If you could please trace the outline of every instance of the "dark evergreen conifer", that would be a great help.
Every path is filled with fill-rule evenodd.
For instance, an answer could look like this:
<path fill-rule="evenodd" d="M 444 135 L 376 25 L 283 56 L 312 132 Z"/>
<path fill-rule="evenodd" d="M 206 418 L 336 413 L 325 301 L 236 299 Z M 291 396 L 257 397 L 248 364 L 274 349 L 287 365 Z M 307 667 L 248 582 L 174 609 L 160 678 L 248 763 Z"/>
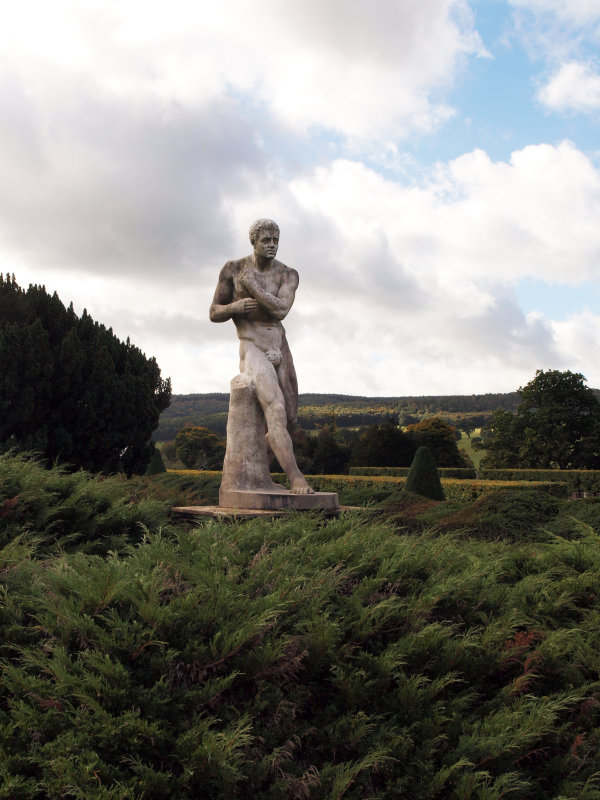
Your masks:
<path fill-rule="evenodd" d="M 162 379 L 155 359 L 149 359 L 128 341 L 124 344 L 108 329 L 92 320 L 85 310 L 79 319 L 71 306 L 67 310 L 56 293 L 49 295 L 43 286 L 31 286 L 25 291 L 19 287 L 13 276 L 0 275 L 0 447 L 17 447 L 38 452 L 50 462 L 57 461 L 93 471 L 113 472 L 123 469 L 129 474 L 144 472 L 152 455 L 151 433 L 157 427 L 160 412 L 169 405 L 171 392 L 170 381 Z"/>
<path fill-rule="evenodd" d="M 406 491 L 410 491 L 434 500 L 443 500 L 445 499 L 435 461 L 431 452 L 427 446 L 420 446 L 416 453 L 408 474 L 405 487 Z"/>

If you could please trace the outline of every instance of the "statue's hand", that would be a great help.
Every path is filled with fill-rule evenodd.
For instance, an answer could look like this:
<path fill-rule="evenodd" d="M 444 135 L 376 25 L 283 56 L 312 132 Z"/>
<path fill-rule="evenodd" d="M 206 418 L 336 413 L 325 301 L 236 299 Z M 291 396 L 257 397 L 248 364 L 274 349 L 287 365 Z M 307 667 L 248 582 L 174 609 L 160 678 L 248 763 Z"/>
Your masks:
<path fill-rule="evenodd" d="M 253 298 L 242 298 L 230 304 L 229 309 L 231 314 L 247 314 L 255 310 L 258 306 L 258 302 Z"/>
<path fill-rule="evenodd" d="M 238 276 L 239 281 L 246 289 L 250 290 L 255 284 L 255 277 L 252 270 L 247 267 L 243 267 Z"/>

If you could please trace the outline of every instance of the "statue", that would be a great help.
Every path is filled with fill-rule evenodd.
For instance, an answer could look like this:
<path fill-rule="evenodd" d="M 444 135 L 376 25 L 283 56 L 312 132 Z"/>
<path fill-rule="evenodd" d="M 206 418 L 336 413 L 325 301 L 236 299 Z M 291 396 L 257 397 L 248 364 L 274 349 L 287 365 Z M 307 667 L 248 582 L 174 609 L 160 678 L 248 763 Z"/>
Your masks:
<path fill-rule="evenodd" d="M 221 270 L 209 315 L 212 322 L 234 321 L 240 343 L 240 373 L 232 382 L 227 434 L 227 445 L 220 496 L 220 505 L 238 505 L 227 492 L 284 493 L 298 496 L 311 495 L 314 499 L 288 505 L 304 508 L 320 505 L 316 496 L 329 493 L 314 493 L 297 466 L 290 434 L 296 426 L 298 399 L 297 382 L 292 357 L 281 322 L 291 310 L 299 280 L 297 272 L 276 259 L 279 240 L 279 228 L 273 220 L 259 219 L 251 226 L 249 234 L 254 253 L 238 260 L 228 261 Z M 290 480 L 290 491 L 272 482 L 268 466 L 267 446 L 271 449 Z"/>

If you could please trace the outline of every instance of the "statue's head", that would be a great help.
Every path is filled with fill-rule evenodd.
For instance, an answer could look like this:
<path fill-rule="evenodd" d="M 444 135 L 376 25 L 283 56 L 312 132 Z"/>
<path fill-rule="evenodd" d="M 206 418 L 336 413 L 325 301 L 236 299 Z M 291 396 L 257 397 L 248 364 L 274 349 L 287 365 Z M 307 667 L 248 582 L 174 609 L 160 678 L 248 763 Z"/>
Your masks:
<path fill-rule="evenodd" d="M 280 229 L 276 222 L 270 219 L 265 218 L 261 218 L 252 223 L 249 230 L 249 236 L 251 244 L 254 245 L 258 239 L 261 232 L 264 231 L 275 232 L 279 236 Z"/>

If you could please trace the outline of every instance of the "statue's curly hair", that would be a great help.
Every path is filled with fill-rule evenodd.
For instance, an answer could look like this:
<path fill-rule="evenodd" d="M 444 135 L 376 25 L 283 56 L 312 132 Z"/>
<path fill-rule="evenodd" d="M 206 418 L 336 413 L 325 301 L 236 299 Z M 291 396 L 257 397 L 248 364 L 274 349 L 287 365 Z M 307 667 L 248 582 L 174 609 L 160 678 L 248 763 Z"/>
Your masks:
<path fill-rule="evenodd" d="M 257 237 L 261 230 L 267 229 L 268 230 L 275 230 L 279 235 L 280 229 L 276 222 L 271 219 L 265 218 L 261 218 L 252 223 L 249 230 L 249 236 L 251 244 L 254 244 Z"/>

